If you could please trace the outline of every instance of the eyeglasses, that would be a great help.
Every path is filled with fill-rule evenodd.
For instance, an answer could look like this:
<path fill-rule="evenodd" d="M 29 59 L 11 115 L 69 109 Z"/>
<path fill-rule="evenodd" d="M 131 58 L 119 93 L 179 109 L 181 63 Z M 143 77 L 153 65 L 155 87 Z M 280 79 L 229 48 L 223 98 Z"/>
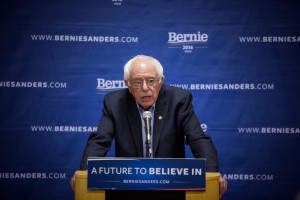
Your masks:
<path fill-rule="evenodd" d="M 142 87 L 145 81 L 147 83 L 145 84 L 149 87 L 156 86 L 159 81 L 160 83 L 160 79 L 149 78 L 151 79 L 143 80 L 136 80 L 130 81 L 129 79 L 128 84 L 129 86 L 133 86 L 135 88 L 142 88 Z"/>

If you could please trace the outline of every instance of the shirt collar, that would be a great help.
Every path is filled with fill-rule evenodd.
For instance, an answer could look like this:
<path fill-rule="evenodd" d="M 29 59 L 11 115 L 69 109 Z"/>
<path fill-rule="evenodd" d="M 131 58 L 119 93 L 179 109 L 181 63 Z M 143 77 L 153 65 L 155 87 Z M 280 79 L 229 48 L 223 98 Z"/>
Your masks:
<path fill-rule="evenodd" d="M 145 112 L 145 110 L 141 108 L 137 102 L 136 103 L 136 104 L 140 114 L 143 114 L 141 113 Z M 148 110 L 153 114 L 153 111 L 154 113 L 156 103 L 152 104 L 154 105 Z"/>

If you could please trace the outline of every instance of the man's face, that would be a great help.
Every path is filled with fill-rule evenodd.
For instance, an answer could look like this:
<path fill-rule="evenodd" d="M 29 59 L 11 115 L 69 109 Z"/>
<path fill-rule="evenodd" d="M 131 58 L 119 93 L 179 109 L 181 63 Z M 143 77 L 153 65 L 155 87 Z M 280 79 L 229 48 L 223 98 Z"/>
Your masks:
<path fill-rule="evenodd" d="M 154 104 L 157 100 L 159 92 L 163 81 L 162 77 L 160 81 L 154 65 L 152 61 L 146 58 L 139 58 L 132 63 L 132 67 L 130 73 L 130 80 L 125 82 L 127 85 L 129 90 L 134 97 L 135 99 L 141 107 L 145 110 L 149 110 Z"/>

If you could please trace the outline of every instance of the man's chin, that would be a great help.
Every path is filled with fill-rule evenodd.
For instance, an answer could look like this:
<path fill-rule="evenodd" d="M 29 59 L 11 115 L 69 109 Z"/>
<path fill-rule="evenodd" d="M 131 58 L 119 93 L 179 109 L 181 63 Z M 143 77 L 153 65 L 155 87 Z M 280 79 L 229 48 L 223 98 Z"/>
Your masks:
<path fill-rule="evenodd" d="M 144 110 L 148 110 L 152 107 L 153 103 L 151 102 L 144 103 L 144 102 L 141 104 L 140 105 Z"/>

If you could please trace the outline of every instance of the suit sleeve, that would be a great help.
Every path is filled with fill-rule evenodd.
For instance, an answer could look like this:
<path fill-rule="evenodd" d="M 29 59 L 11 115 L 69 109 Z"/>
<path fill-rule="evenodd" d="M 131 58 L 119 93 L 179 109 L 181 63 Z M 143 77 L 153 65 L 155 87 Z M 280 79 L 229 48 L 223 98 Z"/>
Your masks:
<path fill-rule="evenodd" d="M 181 112 L 182 112 L 184 132 L 186 137 L 186 144 L 190 146 L 192 152 L 195 158 L 206 158 L 206 170 L 209 171 L 213 172 L 217 172 L 219 171 L 218 160 L 217 152 L 215 146 L 213 145 L 211 137 L 203 132 L 199 121 L 194 111 L 192 103 L 192 95 L 189 93 L 186 97 L 184 104 L 183 104 Z"/>
<path fill-rule="evenodd" d="M 96 132 L 92 132 L 89 137 L 86 144 L 85 148 L 80 165 L 80 170 L 86 170 L 87 168 L 87 161 L 88 157 L 105 157 L 110 148 L 112 140 L 114 139 L 114 133 L 113 118 L 109 108 L 110 108 L 110 106 L 107 99 L 109 97 L 105 97 L 104 100 L 104 104 L 102 112 L 103 113 Z"/>

